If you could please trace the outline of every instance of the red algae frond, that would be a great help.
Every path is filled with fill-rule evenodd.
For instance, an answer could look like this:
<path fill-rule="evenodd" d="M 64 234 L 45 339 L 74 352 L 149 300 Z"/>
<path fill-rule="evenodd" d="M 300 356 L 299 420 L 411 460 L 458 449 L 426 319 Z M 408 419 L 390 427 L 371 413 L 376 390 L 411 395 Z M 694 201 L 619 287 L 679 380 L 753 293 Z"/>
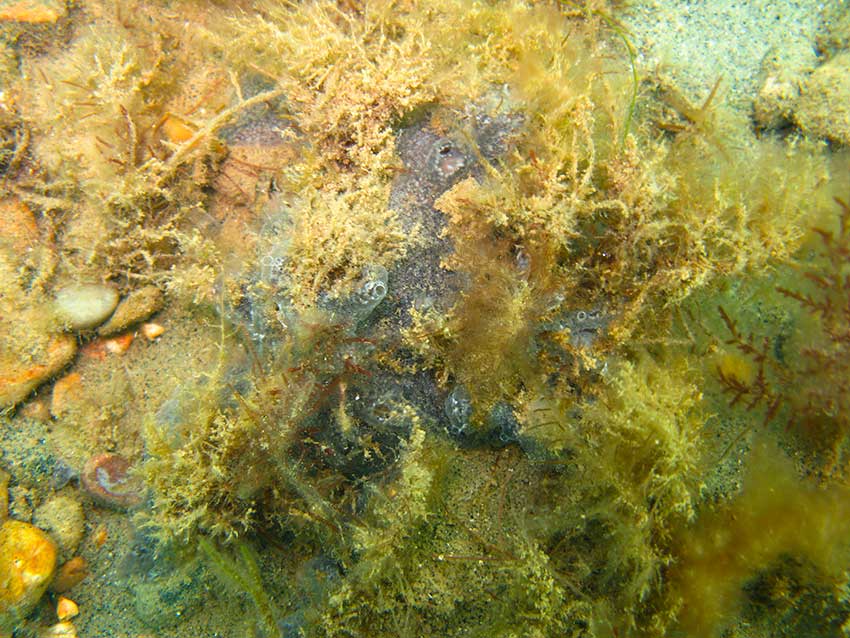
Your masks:
<path fill-rule="evenodd" d="M 795 429 L 807 446 L 819 453 L 827 453 L 826 461 L 833 464 L 839 463 L 842 450 L 850 431 L 850 331 L 850 207 L 842 200 L 836 200 L 840 210 L 836 231 L 814 228 L 813 233 L 817 247 L 814 257 L 797 268 L 803 275 L 801 285 L 776 288 L 779 293 L 798 307 L 799 329 L 806 334 L 793 351 L 779 361 L 772 340 L 768 335 L 744 334 L 734 318 L 722 306 L 718 309 L 729 336 L 724 341 L 736 350 L 743 366 L 750 367 L 750 374 L 738 374 L 728 365 L 718 365 L 717 373 L 721 386 L 730 399 L 730 405 L 762 411 L 764 424 L 776 421 Z"/>

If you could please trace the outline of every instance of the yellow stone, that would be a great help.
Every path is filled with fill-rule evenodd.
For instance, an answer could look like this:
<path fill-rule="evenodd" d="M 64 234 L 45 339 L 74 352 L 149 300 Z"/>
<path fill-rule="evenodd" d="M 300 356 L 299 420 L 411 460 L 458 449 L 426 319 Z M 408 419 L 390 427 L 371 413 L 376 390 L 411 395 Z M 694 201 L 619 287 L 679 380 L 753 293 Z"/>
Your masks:
<path fill-rule="evenodd" d="M 62 621 L 75 617 L 79 614 L 79 606 L 72 600 L 63 596 L 60 596 L 57 602 L 57 607 L 56 611 L 58 619 Z"/>
<path fill-rule="evenodd" d="M 44 531 L 28 523 L 8 519 L 0 528 L 0 631 L 10 631 L 24 618 L 30 613 L 41 597 L 52 579 L 56 565 L 57 549 L 55 544 Z"/>

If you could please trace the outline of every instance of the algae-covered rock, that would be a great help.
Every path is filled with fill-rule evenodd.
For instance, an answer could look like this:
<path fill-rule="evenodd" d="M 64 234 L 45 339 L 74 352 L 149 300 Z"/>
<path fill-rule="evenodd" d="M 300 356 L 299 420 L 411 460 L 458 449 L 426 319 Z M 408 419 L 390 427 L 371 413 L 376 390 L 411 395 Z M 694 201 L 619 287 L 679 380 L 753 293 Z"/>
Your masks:
<path fill-rule="evenodd" d="M 822 24 L 824 29 L 817 35 L 817 44 L 816 49 L 826 55 L 830 56 L 840 51 L 850 48 L 850 13 L 846 4 L 842 2 L 825 3 L 829 6 L 824 7 L 824 12 Z"/>
<path fill-rule="evenodd" d="M 57 494 L 38 507 L 35 511 L 33 520 L 40 528 L 48 532 L 55 541 L 61 558 L 65 561 L 75 554 L 85 531 L 85 520 L 82 506 L 79 501 L 65 494 Z"/>
<path fill-rule="evenodd" d="M 0 350 L 0 408 L 14 406 L 23 400 L 35 389 L 44 382 L 51 378 L 71 361 L 76 353 L 77 347 L 75 339 L 68 335 L 59 335 L 51 338 L 42 352 L 33 360 L 21 359 L 15 352 Z"/>
<path fill-rule="evenodd" d="M 98 333 L 104 336 L 111 336 L 145 320 L 162 308 L 164 301 L 163 293 L 156 286 L 150 285 L 134 291 L 121 301 L 115 311 L 106 323 L 99 328 Z"/>
<path fill-rule="evenodd" d="M 850 51 L 838 55 L 819 67 L 811 74 L 802 87 L 801 95 L 796 105 L 794 116 L 796 122 L 801 129 L 810 134 L 827 138 L 846 145 L 850 144 Z"/>
<path fill-rule="evenodd" d="M 57 548 L 55 544 L 44 531 L 28 523 L 9 519 L 0 528 L 0 630 L 10 630 L 22 619 L 30 613 L 41 597 L 52 579 L 56 565 Z"/>
<path fill-rule="evenodd" d="M 161 629 L 175 625 L 197 611 L 203 602 L 206 595 L 203 579 L 208 576 L 201 566 L 196 564 L 193 568 L 171 570 L 167 573 L 150 579 L 133 578 L 130 582 L 134 610 L 139 619 L 152 629 Z"/>
<path fill-rule="evenodd" d="M 758 128 L 762 130 L 779 129 L 788 125 L 797 99 L 800 93 L 801 76 L 804 71 L 810 70 L 811 66 L 791 65 L 785 57 L 775 51 L 766 56 L 762 63 L 762 77 L 760 87 L 753 103 L 753 116 Z"/>

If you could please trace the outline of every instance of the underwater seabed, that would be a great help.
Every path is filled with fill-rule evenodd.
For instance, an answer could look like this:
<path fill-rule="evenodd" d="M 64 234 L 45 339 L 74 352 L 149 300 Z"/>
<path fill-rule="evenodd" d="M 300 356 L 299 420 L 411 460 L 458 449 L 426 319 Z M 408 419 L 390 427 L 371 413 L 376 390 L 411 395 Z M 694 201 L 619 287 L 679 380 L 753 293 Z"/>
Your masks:
<path fill-rule="evenodd" d="M 850 128 L 850 10 L 845 3 L 573 1 L 489 3 L 469 0 L 256 2 L 1 0 L 0 19 L 0 637 L 556 637 L 831 638 L 850 634 Z"/>

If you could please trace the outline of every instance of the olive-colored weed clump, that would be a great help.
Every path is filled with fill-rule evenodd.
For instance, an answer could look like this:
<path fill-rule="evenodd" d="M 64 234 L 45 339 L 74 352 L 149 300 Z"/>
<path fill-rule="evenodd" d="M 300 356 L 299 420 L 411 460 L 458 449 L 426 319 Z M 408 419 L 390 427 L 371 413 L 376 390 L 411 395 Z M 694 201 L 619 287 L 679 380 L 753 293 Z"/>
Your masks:
<path fill-rule="evenodd" d="M 322 603 L 298 607 L 318 635 L 334 635 L 360 626 L 389 635 L 426 630 L 453 635 L 469 624 L 518 635 L 660 635 L 688 622 L 673 574 L 706 507 L 703 488 L 722 449 L 711 442 L 714 425 L 702 395 L 712 391 L 691 332 L 682 329 L 683 302 L 739 278 L 756 277 L 795 255 L 826 198 L 821 188 L 829 174 L 823 148 L 813 141 L 758 139 L 736 118 L 726 118 L 716 86 L 701 106 L 692 106 L 649 78 L 636 78 L 627 37 L 599 6 L 580 11 L 513 4 L 496 7 L 447 2 L 428 5 L 369 3 L 355 10 L 319 3 L 303 7 L 264 7 L 256 13 L 208 25 L 200 36 L 239 76 L 257 75 L 284 96 L 276 114 L 259 115 L 256 126 L 277 126 L 299 151 L 275 179 L 281 192 L 265 215 L 285 220 L 283 232 L 259 238 L 259 247 L 281 257 L 278 270 L 286 292 L 284 330 L 312 330 L 326 345 L 316 360 L 298 345 L 223 409 L 219 379 L 202 402 L 219 406 L 186 432 L 202 459 L 189 460 L 185 474 L 172 472 L 169 448 L 147 466 L 156 495 L 151 524 L 176 529 L 187 539 L 197 532 L 228 538 L 259 530 L 292 533 L 305 550 L 329 539 L 343 576 Z M 393 268 L 419 240 L 388 207 L 393 183 L 406 170 L 393 153 L 399 130 L 425 119 L 431 129 L 471 143 L 477 167 L 439 196 L 434 206 L 446 222 L 439 235 L 452 247 L 440 264 L 457 282 L 448 300 L 412 307 L 400 341 L 382 329 L 365 337 L 319 329 L 310 307 L 348 296 L 368 265 Z M 357 482 L 334 469 L 308 470 L 321 427 L 351 434 L 348 387 L 362 387 L 385 362 L 434 378 L 436 392 L 463 386 L 471 399 L 473 431 L 492 427 L 492 414 L 508 404 L 517 424 L 501 452 L 454 448 L 439 414 L 416 412 L 404 451 L 384 475 Z M 513 112 L 521 121 L 501 158 L 487 160 L 462 114 L 471 107 L 494 117 Z M 483 483 L 472 489 L 462 463 L 479 462 Z M 351 340 L 375 349 L 364 362 L 351 356 Z M 501 475 L 498 458 L 516 457 L 516 475 Z M 577 323 L 589 314 L 596 322 L 589 331 Z M 181 503 L 170 495 L 191 494 L 200 500 Z M 321 360 L 342 354 L 332 372 Z"/>

